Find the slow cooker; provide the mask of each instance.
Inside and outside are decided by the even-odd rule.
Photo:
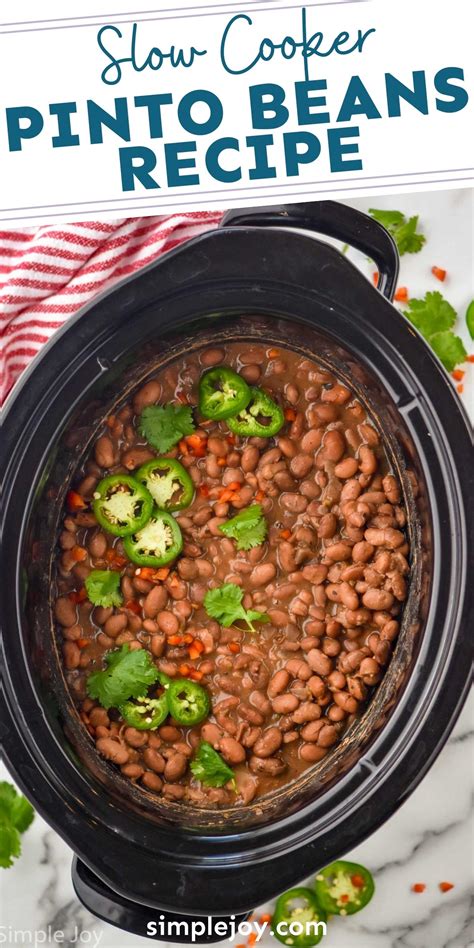
[[[472,438],[467,417],[442,366],[412,326],[391,304],[398,271],[398,255],[390,235],[374,220],[342,204],[320,203],[227,212],[219,229],[189,241],[94,301],[60,330],[16,386],[4,413],[1,470],[3,491],[1,737],[6,764],[33,805],[74,851],[73,878],[78,897],[96,915],[137,934],[145,934],[148,919],[211,915],[213,921],[202,941],[223,937],[211,927],[219,917],[241,916],[346,852],[380,826],[416,787],[444,744],[461,709],[468,686],[470,663],[469,621],[472,616],[473,483]],[[370,705],[333,752],[286,787],[241,810],[211,811],[154,802],[98,757],[73,708],[60,671],[50,607],[51,566],[60,509],[67,483],[103,418],[128,391],[177,354],[212,341],[244,339],[265,340],[309,354],[348,382],[369,408],[400,476],[408,510],[412,558],[412,580],[398,644],[387,672]],[[361,250],[373,260],[380,274],[376,289],[338,249],[313,234],[334,237]]]

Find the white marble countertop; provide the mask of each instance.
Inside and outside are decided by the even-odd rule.
[[[474,920],[472,914],[473,866],[473,828],[471,804],[473,783],[474,703],[469,701],[443,751],[422,783],[396,814],[365,842],[347,856],[370,867],[376,878],[376,893],[370,906],[354,918],[332,920],[322,944],[327,948],[468,948],[474,944]],[[23,838],[23,855],[10,870],[0,870],[0,944],[63,945],[69,948],[80,944],[110,948],[138,948],[149,940],[127,934],[94,919],[76,900],[70,879],[71,852],[63,841],[38,816]],[[400,283],[409,287],[411,297],[423,295],[428,289],[440,289],[462,315],[457,330],[471,353],[474,347],[463,324],[466,306],[474,294],[473,259],[473,192],[456,190],[434,195],[429,193],[352,202],[363,210],[371,206],[400,209],[409,214],[418,213],[429,242],[419,255],[403,258]],[[474,419],[474,364],[467,365],[463,398]],[[431,276],[431,265],[443,266],[449,273],[444,285]],[[267,933],[259,944],[267,948],[280,944]],[[411,893],[411,884],[418,882],[427,884],[424,894]],[[443,895],[437,886],[442,881],[451,881],[455,887]],[[0,780],[9,777],[0,764]]]

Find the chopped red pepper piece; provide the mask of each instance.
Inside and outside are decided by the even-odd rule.
[[[416,883],[411,886],[413,893],[423,893],[426,889],[426,885],[422,883]]]
[[[284,414],[286,421],[293,422],[296,418],[296,413],[294,409],[289,407],[285,410]]]
[[[68,509],[72,512],[85,508],[87,505],[83,497],[75,491],[69,490],[66,496],[66,502]]]
[[[69,594],[68,598],[69,598],[71,602],[78,604],[85,601],[87,598],[87,591],[84,586],[78,591],[73,591]]]
[[[85,560],[87,556],[87,550],[83,547],[75,545],[70,551],[71,560],[72,558],[76,562],[81,562]]]
[[[279,534],[282,539],[289,539],[291,536],[291,530],[287,528],[283,530]]]
[[[452,373],[452,377],[457,381],[462,381],[464,377],[465,373],[463,370],[459,369],[455,369]]]
[[[351,879],[352,885],[356,888],[364,888],[365,884],[365,882],[362,876],[356,874],[351,877]]]
[[[441,882],[439,883],[439,887],[440,891],[444,893],[450,891],[453,887],[454,889],[454,884],[444,881],[446,882]]]
[[[90,644],[89,640],[86,638],[79,638],[76,643],[77,645],[80,649],[84,648]]]
[[[203,484],[198,487],[198,492],[202,497],[207,498],[209,495],[209,489],[208,485],[204,484]]]
[[[404,286],[397,288],[396,293],[395,291],[394,297],[395,301],[400,302],[407,302],[409,297],[408,288]]]
[[[437,267],[438,266],[433,266],[431,270],[432,274],[440,281],[442,282],[446,279],[447,273],[445,269]]]
[[[376,286],[377,287],[379,279],[379,275],[378,271],[374,271],[372,275],[372,279],[375,287]]]
[[[466,361],[471,362],[469,363],[474,363],[474,354],[470,355],[469,354]]]
[[[125,609],[134,613],[135,614],[139,614],[141,611],[141,607],[139,601],[134,599],[130,599],[125,602],[124,607]]]

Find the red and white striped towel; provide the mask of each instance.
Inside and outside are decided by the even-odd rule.
[[[196,212],[163,217],[124,219],[112,222],[84,222],[68,225],[48,225],[35,230],[0,231],[0,404],[4,400],[17,378],[55,331],[74,313],[97,294],[184,241],[216,226],[221,218],[221,212]]]

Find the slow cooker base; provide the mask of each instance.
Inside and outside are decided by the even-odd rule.
[[[249,918],[250,913],[227,916],[194,916],[174,913],[157,908],[151,908],[125,898],[112,890],[75,855],[72,866],[72,882],[77,897],[87,910],[101,920],[135,935],[169,943],[187,944],[192,940],[196,945],[212,944],[228,940],[235,927]],[[194,922],[196,935],[192,937],[191,926]]]

